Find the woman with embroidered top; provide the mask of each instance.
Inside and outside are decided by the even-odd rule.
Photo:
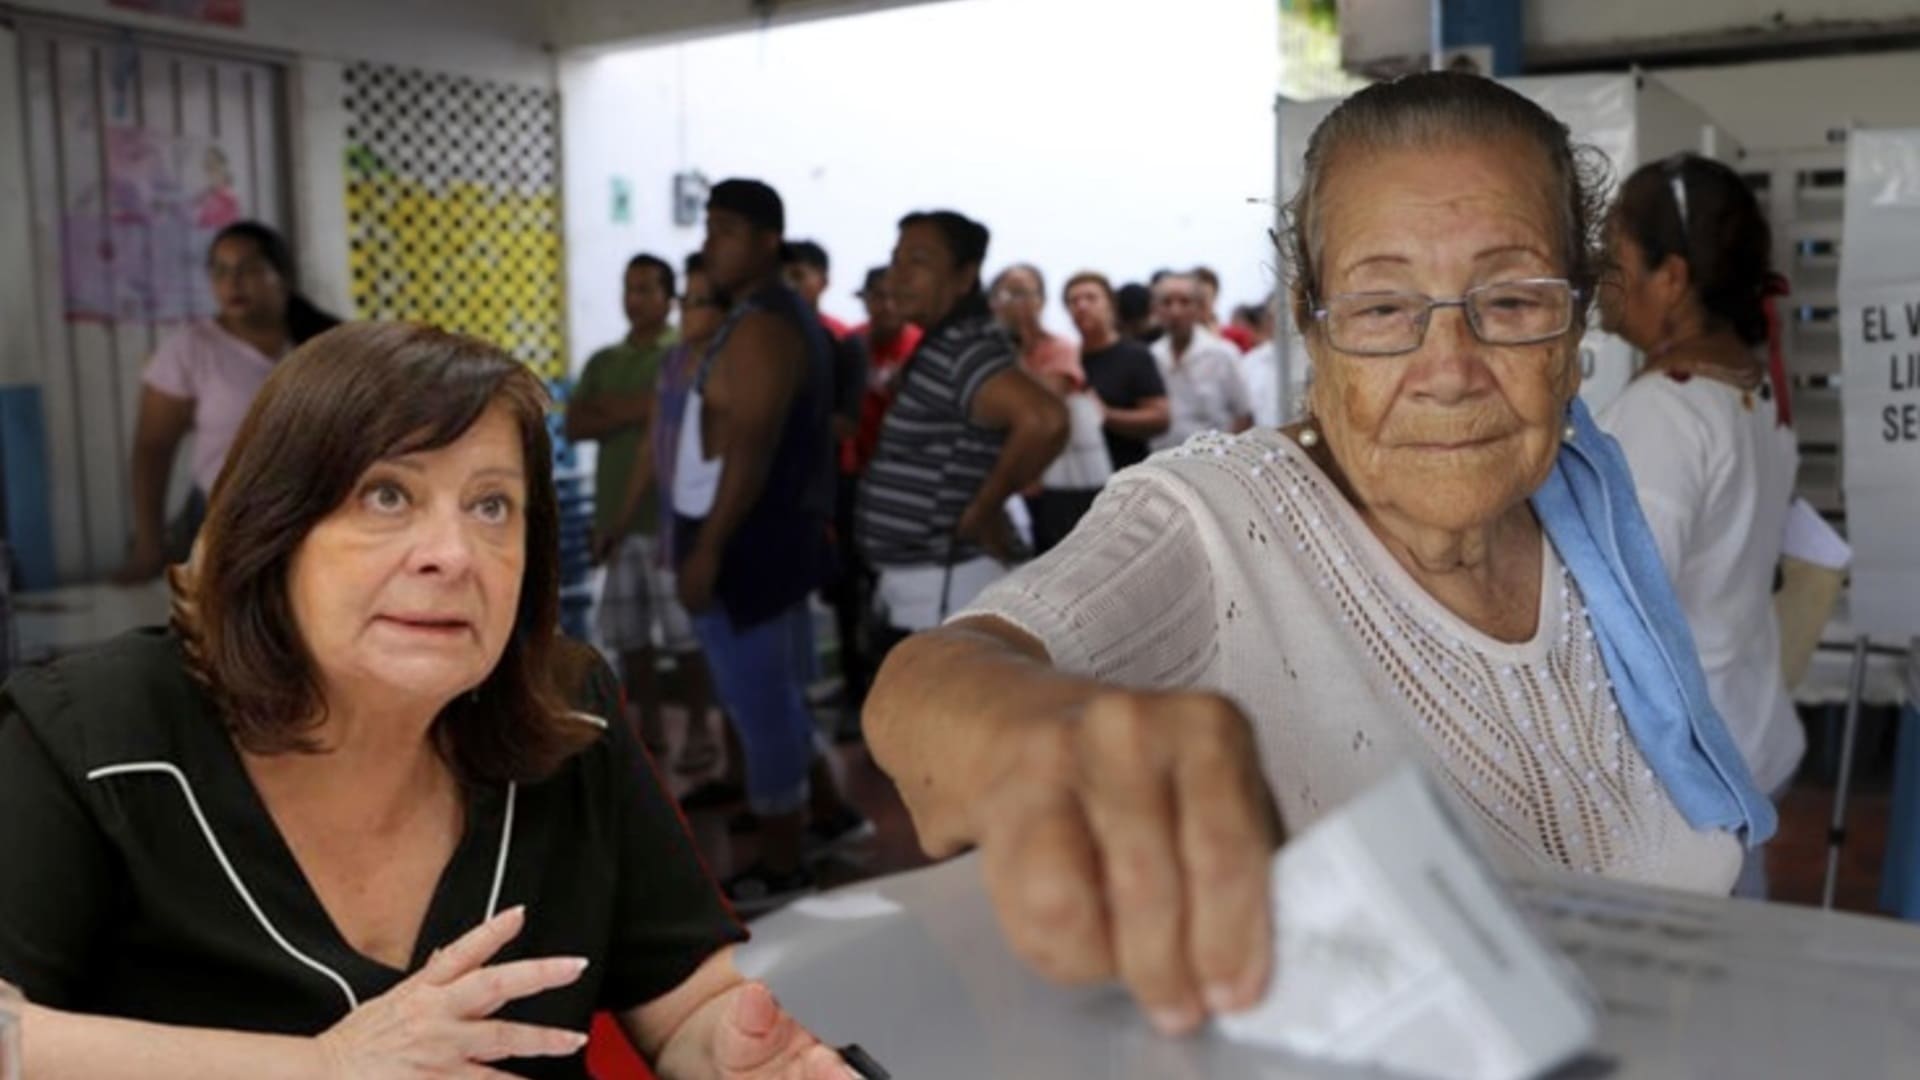
[[[1711,700],[1734,736],[1759,789],[1777,795],[1786,787],[1805,751],[1805,738],[1782,674],[1779,632],[1772,601],[1773,583],[1799,464],[1783,369],[1776,346],[1771,365],[1756,352],[1770,338],[1770,297],[1784,292],[1784,281],[1771,271],[1771,231],[1750,189],[1731,168],[1711,160],[1685,153],[1640,168],[1622,186],[1606,228],[1619,284],[1599,292],[1605,324],[1645,353],[1647,363],[1623,393],[1600,413],[1598,424],[1617,439],[1633,474],[1640,503],[1698,648]],[[1735,893],[1765,896],[1764,849],[1750,851]]]
[[[114,578],[125,585],[154,579],[168,563],[184,559],[205,513],[205,498],[218,477],[232,441],[254,397],[281,356],[339,322],[299,293],[291,248],[277,231],[257,221],[239,221],[219,230],[209,248],[206,265],[217,311],[213,319],[192,322],[160,344],[144,374],[129,475],[132,505],[132,534],[127,559]],[[192,489],[173,523],[166,522],[167,485],[180,444],[193,433]]]
[[[1517,93],[1477,76],[1430,72],[1360,90],[1314,132],[1291,222],[1293,315],[1313,357],[1312,418],[1285,429],[1200,437],[1116,476],[1072,538],[993,587],[946,626],[903,644],[881,672],[863,718],[875,757],[896,780],[929,853],[979,847],[983,874],[1011,946],[1043,974],[1065,981],[1123,980],[1156,1027],[1177,1034],[1259,998],[1271,963],[1268,865],[1282,827],[1303,828],[1409,758],[1424,763],[1456,794],[1507,869],[1561,868],[1723,894],[1738,871],[1741,841],[1765,838],[1775,821],[1713,709],[1619,453],[1577,400],[1577,347],[1598,265],[1595,182],[1562,123]]]
[[[194,559],[177,573],[174,623],[15,676],[0,699],[0,976],[24,989],[27,1073],[38,1078],[584,1076],[583,1034],[594,1011],[609,1009],[662,1077],[842,1080],[849,1070],[732,967],[730,946],[745,936],[705,873],[673,806],[626,727],[565,706],[590,671],[557,635],[557,514],[543,390],[530,371],[494,347],[432,329],[358,323],[321,335],[279,365],[241,427]],[[586,694],[599,714],[618,715],[610,673],[596,663]]]

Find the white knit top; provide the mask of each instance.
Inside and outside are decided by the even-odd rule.
[[[1413,756],[1449,784],[1483,827],[1489,852],[1512,870],[1546,864],[1674,888],[1725,894],[1743,857],[1731,833],[1692,830],[1643,760],[1619,712],[1578,590],[1547,543],[1536,636],[1530,641],[1506,644],[1480,632],[1441,606],[1401,567],[1307,453],[1277,431],[1264,428],[1239,436],[1203,435],[1116,476],[1068,541],[986,591],[964,615],[992,614],[1034,635],[1059,669],[1126,686],[1208,688],[1234,700],[1254,722],[1269,783],[1289,829],[1300,830]]]

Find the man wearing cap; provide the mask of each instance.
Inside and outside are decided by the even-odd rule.
[[[895,631],[918,631],[936,626],[1004,573],[1021,548],[1005,508],[1010,495],[1034,485],[1065,445],[1070,427],[1064,403],[1020,366],[1014,346],[989,309],[979,278],[990,235],[984,226],[954,211],[913,212],[902,219],[887,284],[900,314],[930,328],[903,371],[860,491],[856,528],[863,553],[879,570],[879,595]]]
[[[760,860],[726,882],[729,898],[744,911],[767,906],[812,887],[801,853],[809,803],[814,728],[804,695],[811,668],[808,595],[826,580],[830,567],[829,530],[834,494],[830,425],[833,393],[832,342],[809,305],[782,280],[783,203],[775,190],[756,180],[724,180],[710,190],[703,260],[713,287],[737,299],[689,389],[674,479],[679,590],[709,663],[718,693],[744,749],[749,806],[761,822]]]

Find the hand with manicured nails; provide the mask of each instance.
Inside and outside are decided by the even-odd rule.
[[[588,964],[584,958],[559,956],[484,966],[524,928],[525,909],[517,907],[497,915],[438,952],[419,971],[378,998],[365,1002],[316,1040],[325,1076],[339,1080],[406,1080],[429,1077],[502,1078],[509,1076],[488,1064],[515,1057],[558,1057],[576,1054],[587,1041],[583,1032],[490,1019],[506,1003],[576,982]]]

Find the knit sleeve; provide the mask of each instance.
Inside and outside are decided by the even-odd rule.
[[[1218,646],[1212,574],[1196,518],[1174,482],[1149,467],[1132,470],[1111,482],[1073,533],[1056,548],[991,587],[957,617],[992,615],[1030,634],[1044,646],[1054,666],[1063,671],[1140,689],[1190,686],[1209,665]]]

